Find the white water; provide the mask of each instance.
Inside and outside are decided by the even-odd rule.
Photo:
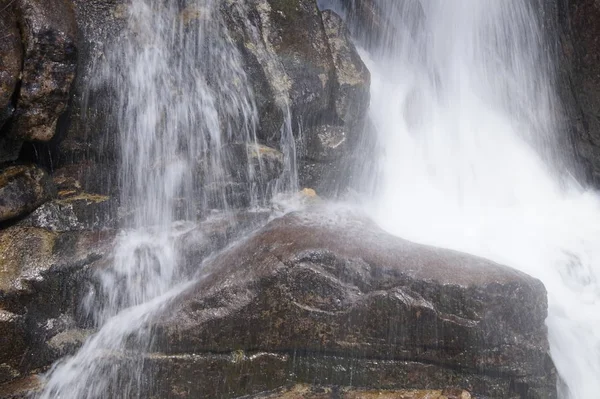
[[[559,179],[556,166],[541,157],[554,143],[555,134],[559,134],[552,76],[535,13],[523,0],[422,0],[424,20],[414,35],[397,23],[398,35],[391,34],[382,46],[363,55],[372,74],[371,117],[377,129],[384,153],[380,155],[381,187],[370,207],[376,220],[390,232],[412,240],[476,254],[519,269],[541,279],[548,290],[549,310],[547,321],[552,356],[564,384],[560,384],[561,397],[577,399],[597,396],[600,389],[600,197],[569,179]],[[403,21],[398,14],[404,12],[394,0],[378,0],[392,21]]]

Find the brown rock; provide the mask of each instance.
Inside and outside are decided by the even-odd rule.
[[[54,361],[68,353],[82,343],[69,338],[78,334],[68,333],[73,328],[75,312],[82,293],[86,266],[103,257],[111,243],[114,233],[110,232],[78,232],[58,233],[36,228],[10,227],[0,231],[0,338],[0,383],[17,379],[34,369],[48,366]]]
[[[22,166],[12,166],[0,171],[0,221],[8,220],[16,217],[23,216],[32,211],[45,202],[51,199],[55,194],[55,189],[52,180],[46,172],[38,167],[21,165]]]
[[[206,277],[185,293],[161,316],[155,326],[157,347],[170,361],[156,362],[154,372],[173,376],[168,365],[176,358],[186,371],[180,379],[161,382],[163,388],[193,389],[184,381],[191,381],[209,392],[215,392],[217,379],[203,379],[203,369],[179,358],[185,354],[242,353],[241,359],[252,359],[255,353],[270,353],[270,368],[287,370],[283,374],[284,381],[357,386],[381,389],[395,389],[455,386],[470,388],[476,394],[494,397],[556,398],[554,369],[548,355],[545,321],[547,307],[545,290],[541,282],[519,272],[473,256],[411,243],[388,235],[363,217],[346,212],[332,213],[316,210],[312,213],[291,214],[272,222],[253,236],[226,251],[206,266]],[[243,368],[249,372],[246,394],[264,388],[269,379],[258,370]],[[214,365],[216,376],[220,366]]]
[[[12,113],[13,104],[11,99],[15,90],[21,70],[22,64],[22,51],[20,34],[16,16],[13,9],[8,1],[0,1],[0,8],[2,11],[0,14],[0,26],[2,26],[2,40],[0,40],[0,129],[4,122]]]
[[[22,51],[21,38],[15,12],[9,1],[0,1],[0,28],[2,39],[0,42],[0,130],[5,123],[13,114],[15,105],[13,96],[19,79],[22,66]],[[12,161],[17,159],[21,145],[21,141],[7,136],[5,132],[0,131],[0,162]]]
[[[58,119],[66,108],[72,83],[75,75],[77,56],[77,29],[72,4],[66,0],[16,0],[22,31],[24,58],[22,82],[15,114],[16,120],[10,135],[29,141],[48,141],[54,136]]]

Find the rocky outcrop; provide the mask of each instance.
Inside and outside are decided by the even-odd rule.
[[[24,216],[55,196],[56,191],[52,181],[47,172],[37,167],[24,165],[20,166],[12,166],[0,171],[0,222],[15,218],[20,216]]]
[[[205,269],[206,276],[180,296],[166,312],[158,317],[155,327],[158,355],[149,355],[148,372],[172,377],[154,379],[156,393],[161,397],[174,397],[177,391],[185,396],[231,397],[259,392],[296,382],[392,389],[458,386],[484,397],[552,398],[556,396],[555,377],[546,339],[546,293],[541,282],[514,270],[465,254],[418,245],[386,234],[360,215],[315,210],[311,213],[291,214],[270,223],[256,234],[216,257]]]

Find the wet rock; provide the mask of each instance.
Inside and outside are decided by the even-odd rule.
[[[380,390],[374,391],[345,387],[324,387],[298,384],[293,387],[270,393],[252,396],[252,398],[261,399],[293,399],[297,398],[310,399],[368,399],[372,398],[385,399],[471,399],[469,392],[459,389],[454,390],[450,389],[442,390]]]
[[[0,221],[4,221],[21,216],[23,216],[32,211],[45,202],[51,199],[55,194],[55,188],[49,175],[43,170],[37,167],[23,165],[21,166],[12,166],[0,171]]]
[[[600,32],[600,26],[597,22],[600,17],[600,5],[593,0],[577,0],[568,2],[559,2],[559,13],[556,17],[560,26],[559,32],[563,33],[561,51],[560,55],[562,63],[559,67],[564,68],[562,72],[569,87],[561,93],[563,101],[568,112],[568,122],[571,131],[575,152],[586,171],[588,179],[596,186],[600,185],[600,111],[600,44],[597,39]]]
[[[77,30],[72,4],[66,0],[17,0],[17,7],[20,18],[24,55],[23,71],[14,122],[11,128],[11,135],[24,140],[47,142],[54,136],[59,118],[67,106],[71,85],[75,75],[77,56],[77,44],[76,40]]]
[[[19,223],[20,226],[37,227],[59,232],[69,231],[113,229],[117,227],[117,219],[116,217],[118,205],[116,201],[107,196],[82,193],[76,195],[50,201],[41,206]]]
[[[15,91],[21,70],[22,62],[22,56],[21,39],[18,25],[16,15],[10,4],[2,3],[3,10],[0,14],[0,24],[3,28],[2,33],[2,41],[0,41],[0,129],[3,124],[12,114],[14,107],[12,98]]]
[[[362,128],[362,122],[368,110],[370,95],[370,73],[360,57],[349,37],[349,33],[341,17],[332,11],[323,11],[322,17],[335,69],[335,79],[336,85],[334,98],[336,114],[345,125],[356,130]]]
[[[110,246],[115,233],[109,232],[79,232],[59,233],[37,228],[11,227],[0,231],[0,336],[9,338],[0,341],[0,383],[17,379],[22,377],[32,370],[50,365],[54,361],[69,353],[81,344],[81,340],[70,339],[75,335],[69,333],[75,326],[74,315],[83,294],[83,288],[88,266],[103,257]]]
[[[0,26],[2,26],[2,39],[0,42],[0,128],[1,130],[5,123],[12,115],[15,107],[14,96],[17,85],[20,75],[22,64],[22,53],[21,38],[17,22],[16,15],[12,6],[3,2],[0,5],[4,10],[0,13]],[[12,161],[17,159],[21,145],[20,141],[8,136],[5,131],[0,130],[0,162]]]
[[[273,193],[273,188],[280,176],[284,168],[284,158],[281,152],[273,148],[257,143],[232,143],[225,147],[226,167],[225,174],[222,181],[211,181],[215,176],[206,176],[206,171],[212,168],[206,164],[212,162],[210,154],[197,165],[197,187],[203,187],[201,194],[202,202],[199,206],[199,210],[208,208],[223,209],[226,205],[235,208],[243,208],[252,205],[266,206]],[[222,194],[225,186],[225,198]]]
[[[292,126],[295,131],[298,125],[307,126],[314,125],[329,112],[332,92],[334,67],[318,8],[315,1],[307,0],[248,0],[243,7],[237,2],[229,0],[224,2],[223,13],[233,37],[240,45],[253,89],[257,96],[261,125],[258,132],[259,138],[269,144],[278,144],[281,137],[280,132],[289,109],[293,121]]]
[[[329,212],[316,207],[311,213],[294,213],[273,221],[254,235],[229,249],[205,265],[205,277],[184,293],[156,320],[156,347],[165,357],[154,362],[151,372],[174,377],[157,382],[162,392],[203,392],[209,396],[229,397],[260,392],[273,385],[300,382],[381,389],[415,389],[455,386],[492,397],[556,398],[555,372],[548,354],[545,321],[547,307],[545,290],[541,282],[515,270],[466,254],[419,245],[388,235],[367,219],[350,211]],[[244,372],[242,388],[223,387],[222,380],[235,381]],[[269,364],[259,367],[232,365],[236,362],[253,362],[260,358]],[[232,354],[215,363],[210,354]],[[196,357],[192,363],[186,359],[192,352]],[[232,389],[229,395],[222,389]]]
[[[37,392],[40,388],[42,384],[42,379],[37,376],[29,376],[7,384],[0,385],[0,397],[3,399],[28,399],[30,392]]]
[[[342,126],[321,125],[311,130],[304,138],[305,143],[303,143],[304,149],[303,153],[305,158],[313,161],[324,162],[330,162],[341,158],[348,155],[350,145],[346,128]]]
[[[99,66],[102,65],[107,50],[122,33],[127,16],[124,0],[73,0],[78,31],[79,55],[76,77],[73,83],[73,93],[69,111],[69,124],[58,144],[57,162],[62,166],[73,164],[85,165],[94,162],[100,164],[94,169],[105,174],[114,174],[114,165],[117,160],[117,136],[118,130],[110,113],[110,104],[114,99],[115,93],[109,86],[98,83]],[[101,191],[87,187],[85,191],[105,194],[111,186],[110,181],[103,181]],[[99,181],[92,174],[81,181],[86,184],[90,181]]]

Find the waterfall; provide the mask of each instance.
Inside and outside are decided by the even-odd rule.
[[[99,267],[96,276],[98,283],[85,299],[83,307],[98,330],[75,355],[56,364],[49,373],[41,398],[139,398],[141,387],[147,388],[152,382],[143,379],[145,352],[153,341],[148,321],[157,310],[185,287],[185,280],[193,278],[184,269],[175,244],[177,237],[193,228],[195,219],[208,216],[213,208],[225,212],[237,205],[235,195],[231,194],[231,173],[245,174],[250,182],[245,191],[252,194],[248,206],[259,206],[262,194],[253,184],[259,175],[256,164],[247,161],[247,170],[242,170],[243,161],[234,147],[242,144],[242,154],[251,152],[243,146],[256,144],[257,112],[237,48],[229,36],[216,0],[175,1],[153,0],[133,0],[126,6],[127,24],[121,36],[107,51],[104,60],[95,66],[96,76],[90,87],[107,87],[112,96],[107,114],[114,117],[120,144],[120,189],[122,213],[122,228],[116,240],[114,253],[108,263]]]
[[[562,398],[594,397],[600,389],[600,283],[600,196],[576,183],[556,156],[557,135],[561,134],[558,115],[560,111],[553,84],[552,62],[545,41],[551,40],[542,30],[540,5],[533,1],[513,0],[431,0],[413,1],[377,0],[383,31],[373,40],[374,31],[361,32],[366,50],[362,53],[372,75],[372,95],[370,115],[378,135],[380,180],[378,192],[368,205],[375,219],[391,233],[416,241],[459,250],[485,257],[521,270],[542,280],[547,288],[549,299],[548,329],[552,357],[560,375],[559,390]]]

